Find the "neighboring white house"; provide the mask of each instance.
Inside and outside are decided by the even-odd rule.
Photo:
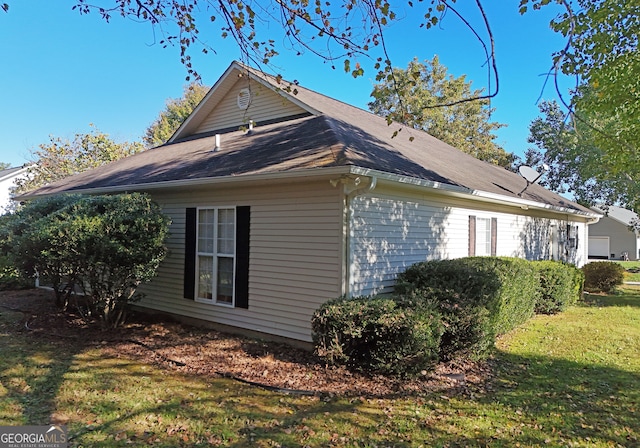
[[[632,211],[616,206],[609,206],[606,210],[596,207],[592,208],[595,212],[605,215],[600,221],[589,226],[589,234],[588,255],[590,259],[614,259],[618,260],[627,258],[630,260],[636,260],[640,258],[640,232],[631,228],[633,222],[638,222],[638,215]]]
[[[15,186],[15,181],[20,178],[26,176],[27,169],[26,165],[21,167],[9,168],[4,170],[0,170],[0,214],[4,214],[13,210],[15,203],[13,200],[13,195],[12,191]]]
[[[24,197],[38,197],[69,192],[96,194],[138,191],[149,193],[172,219],[168,243],[169,254],[160,267],[156,278],[141,288],[147,295],[140,305],[154,310],[303,341],[311,341],[310,321],[314,311],[325,301],[343,295],[361,295],[392,291],[396,274],[417,261],[475,255],[520,257],[530,259],[559,259],[581,265],[587,261],[587,226],[601,216],[534,183],[521,193],[527,183],[520,175],[481,161],[454,148],[421,131],[414,130],[339,101],[233,62],[167,144],[40,188]]]

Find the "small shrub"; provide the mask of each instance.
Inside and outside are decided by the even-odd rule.
[[[536,303],[535,312],[539,314],[554,314],[559,312],[565,310],[567,306],[574,304],[579,300],[582,294],[583,276],[582,271],[575,267],[575,266],[556,261],[538,261],[533,263],[539,274],[540,282],[540,292]]]
[[[617,286],[622,284],[624,280],[624,269],[620,264],[611,262],[602,261],[600,262],[591,262],[582,267],[585,276],[584,287],[586,290],[593,291],[599,291],[607,293],[611,292]]]
[[[436,361],[442,330],[439,316],[434,308],[423,304],[416,306],[414,302],[389,298],[363,296],[361,297],[335,299],[325,303],[314,313],[312,320],[313,340],[318,354],[332,364],[343,364],[354,370],[400,376],[414,376],[424,370],[430,369]]]
[[[429,302],[435,302],[442,317],[445,328],[441,343],[440,352],[441,359],[448,360],[459,357],[484,358],[494,346],[496,336],[512,329],[532,317],[538,291],[538,275],[528,261],[512,258],[480,257],[469,257],[460,259],[431,261],[415,264],[399,275],[396,284],[396,293],[401,295],[414,294]]]

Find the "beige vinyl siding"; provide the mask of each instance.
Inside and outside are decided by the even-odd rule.
[[[365,295],[391,292],[398,273],[415,263],[427,260],[460,258],[468,255],[469,235],[469,215],[479,218],[497,218],[497,256],[519,257],[534,260],[551,258],[551,225],[561,228],[567,224],[566,220],[540,216],[527,216],[522,209],[488,205],[481,206],[474,202],[436,196],[421,195],[403,197],[377,190],[373,193],[353,198],[350,207],[350,229],[349,290],[352,295]],[[579,248],[568,253],[569,261],[581,266],[585,259],[586,224],[574,222],[570,224],[579,226]]]
[[[200,124],[195,133],[204,133],[224,129],[246,127],[251,119],[257,123],[264,121],[279,119],[286,117],[298,115],[306,111],[302,108],[287,100],[273,91],[255,82],[249,84],[244,80],[239,80],[223,99],[216,106]],[[239,108],[237,102],[237,96],[242,88],[247,88],[248,84],[251,92],[251,104],[245,111]]]
[[[161,311],[309,342],[311,338],[310,322],[313,312],[325,301],[341,294],[341,263],[342,205],[339,189],[332,188],[327,180],[318,183],[310,182],[286,186],[201,191],[188,194],[173,193],[152,195],[172,218],[171,235],[168,241],[169,255],[162,263],[156,278],[141,289],[147,295],[139,305]],[[201,303],[183,298],[185,211],[186,207],[229,206],[247,205],[251,207],[249,297],[249,309]]]

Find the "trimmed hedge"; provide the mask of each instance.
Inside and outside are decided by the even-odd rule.
[[[540,285],[540,289],[537,301],[535,307],[535,312],[539,314],[554,314],[565,310],[568,306],[576,303],[581,298],[584,281],[584,275],[582,271],[574,266],[556,261],[537,261],[532,263],[539,273]]]
[[[533,262],[515,258],[499,257],[468,257],[463,259],[427,261],[411,266],[397,277],[395,297],[367,296],[335,299],[327,302],[315,312],[312,321],[313,337],[317,353],[331,363],[345,365],[356,370],[401,376],[411,376],[428,369],[439,360],[447,361],[458,358],[480,359],[486,357],[494,347],[496,337],[509,331],[531,318],[535,312],[549,314],[561,311],[581,298],[584,282],[583,271],[571,265],[553,261]]]
[[[438,360],[438,349],[442,332],[441,319],[434,307],[423,301],[417,307],[415,301],[380,297],[361,296],[361,297],[335,299],[325,303],[314,313],[312,320],[313,339],[318,354],[332,364],[343,364],[355,370],[400,376],[414,376],[433,367]]]
[[[459,259],[421,262],[412,266],[398,276],[396,284],[396,293],[400,295],[413,294],[425,301],[437,303],[445,328],[439,352],[441,359],[448,360],[458,357],[482,358],[487,356],[493,348],[496,336],[507,332],[526,321],[533,316],[538,294],[538,273],[531,263],[523,259],[500,257],[468,257]]]
[[[599,291],[608,293],[614,290],[616,286],[618,286],[622,284],[624,280],[624,273],[625,271],[622,265],[614,262],[602,261],[598,262],[591,262],[582,267],[585,276],[584,289],[595,292]]]

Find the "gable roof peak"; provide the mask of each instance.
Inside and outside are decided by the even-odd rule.
[[[172,143],[186,139],[194,135],[199,127],[220,102],[235,88],[239,79],[246,78],[248,83],[247,89],[251,90],[252,83],[267,89],[311,115],[319,115],[323,113],[297,96],[298,83],[284,80],[282,77],[270,75],[261,70],[253,68],[234,59],[190,115],[166,143]]]

